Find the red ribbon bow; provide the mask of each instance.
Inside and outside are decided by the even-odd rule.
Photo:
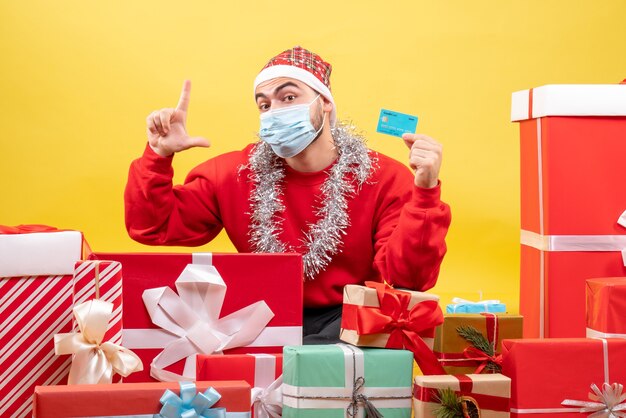
[[[489,363],[494,363],[499,366],[502,366],[502,355],[500,354],[496,355],[499,330],[498,316],[492,313],[481,313],[486,319],[486,336],[489,343],[493,345],[494,351],[494,355],[492,356],[481,350],[475,347],[471,346],[465,349],[463,353],[468,359],[476,361],[480,363],[474,373],[479,375]]]
[[[477,348],[472,346],[465,349],[463,353],[469,360],[480,362],[479,366],[476,369],[473,373],[476,374],[480,374],[488,364],[493,363],[501,367],[502,365],[502,355],[500,354],[492,356],[488,355],[487,353]]]
[[[366,282],[365,285],[377,291],[380,308],[344,304],[344,311],[342,319],[342,327],[348,329],[355,329],[359,335],[390,333],[386,348],[405,348],[413,352],[415,360],[424,374],[446,374],[434,353],[421,338],[435,327],[443,322],[443,315],[437,301],[429,300],[417,303],[410,310],[408,307],[411,301],[410,293],[396,290],[382,283],[372,282]]]

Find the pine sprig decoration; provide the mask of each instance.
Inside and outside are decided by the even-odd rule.
[[[495,354],[494,344],[490,343],[484,335],[474,327],[466,325],[457,327],[456,329],[458,334],[477,349],[485,353],[489,356],[494,356]],[[497,373],[501,372],[501,366],[490,361],[486,366],[485,369],[493,373]]]
[[[446,388],[442,389],[438,389],[438,394],[436,397],[437,402],[441,405],[434,410],[434,414],[436,418],[464,418],[464,416],[461,402],[455,391],[450,388]]]
[[[482,333],[475,328],[471,326],[464,325],[457,328],[457,331],[460,336],[466,340],[473,346],[479,350],[484,352],[490,356],[494,356],[494,348],[493,346]]]

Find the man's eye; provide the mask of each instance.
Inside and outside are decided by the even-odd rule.
[[[287,101],[292,101],[296,99],[295,95],[287,95],[284,100]]]
[[[265,103],[263,103],[258,106],[260,110],[266,110],[268,109],[268,105]]]

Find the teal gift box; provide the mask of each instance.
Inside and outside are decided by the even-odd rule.
[[[361,418],[365,417],[365,410],[372,404],[386,418],[411,418],[413,354],[409,351],[374,348],[360,348],[346,344],[327,345],[285,346],[283,352],[283,418],[341,418],[350,417]]]
[[[499,302],[499,300],[483,300],[475,302],[459,298],[452,298],[453,303],[446,306],[446,313],[481,313],[485,312],[494,313],[506,313],[506,305]]]

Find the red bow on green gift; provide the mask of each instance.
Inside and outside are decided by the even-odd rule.
[[[355,310],[349,309],[344,311],[345,321],[355,325],[356,330],[359,335],[390,333],[386,348],[405,348],[413,352],[415,360],[424,374],[446,374],[435,355],[422,338],[435,327],[443,322],[443,315],[437,301],[431,300],[416,303],[412,308],[408,308],[411,301],[411,293],[396,290],[385,284],[374,282],[365,282],[366,287],[374,288],[377,292],[380,308],[350,305],[344,305],[344,309],[348,306],[354,306]]]

